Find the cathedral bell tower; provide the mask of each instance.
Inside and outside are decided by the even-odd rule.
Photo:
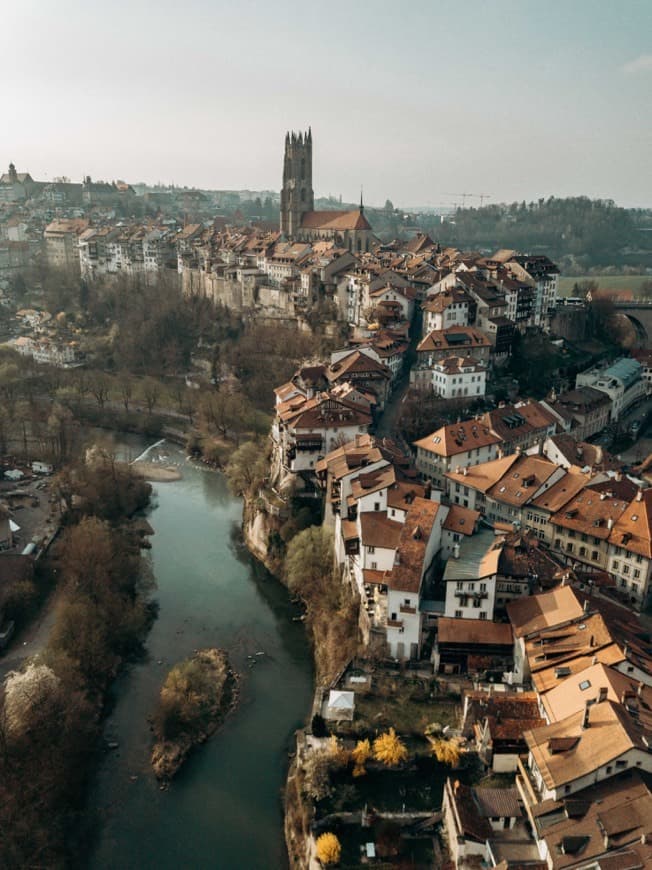
[[[299,238],[301,229],[301,219],[303,214],[314,211],[314,194],[312,184],[312,135],[310,127],[307,133],[286,133],[280,212],[280,232],[289,239]]]

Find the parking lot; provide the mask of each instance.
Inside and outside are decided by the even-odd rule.
[[[16,481],[0,480],[0,503],[8,509],[10,518],[19,529],[13,533],[14,547],[4,552],[20,552],[31,542],[39,544],[55,529],[59,519],[58,506],[51,493],[51,478],[36,476]]]

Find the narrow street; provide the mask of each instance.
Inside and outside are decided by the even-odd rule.
[[[422,322],[422,315],[419,302],[415,311],[410,328],[410,338],[409,345],[405,358],[403,371],[390,397],[387,402],[381,418],[375,432],[382,437],[397,437],[397,424],[400,417],[401,407],[409,388],[409,378],[411,369],[416,361],[416,348],[421,340]]]

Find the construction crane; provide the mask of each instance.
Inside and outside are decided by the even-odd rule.
[[[462,208],[465,208],[466,197],[480,198],[480,207],[482,207],[485,199],[491,198],[491,196],[485,193],[479,194],[472,193],[468,192],[458,193],[447,193],[443,194],[447,196],[462,197]]]

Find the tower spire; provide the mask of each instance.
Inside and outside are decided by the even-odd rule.
[[[364,210],[363,199],[363,187],[361,184],[360,201],[360,205],[359,210],[361,214],[362,214]]]

